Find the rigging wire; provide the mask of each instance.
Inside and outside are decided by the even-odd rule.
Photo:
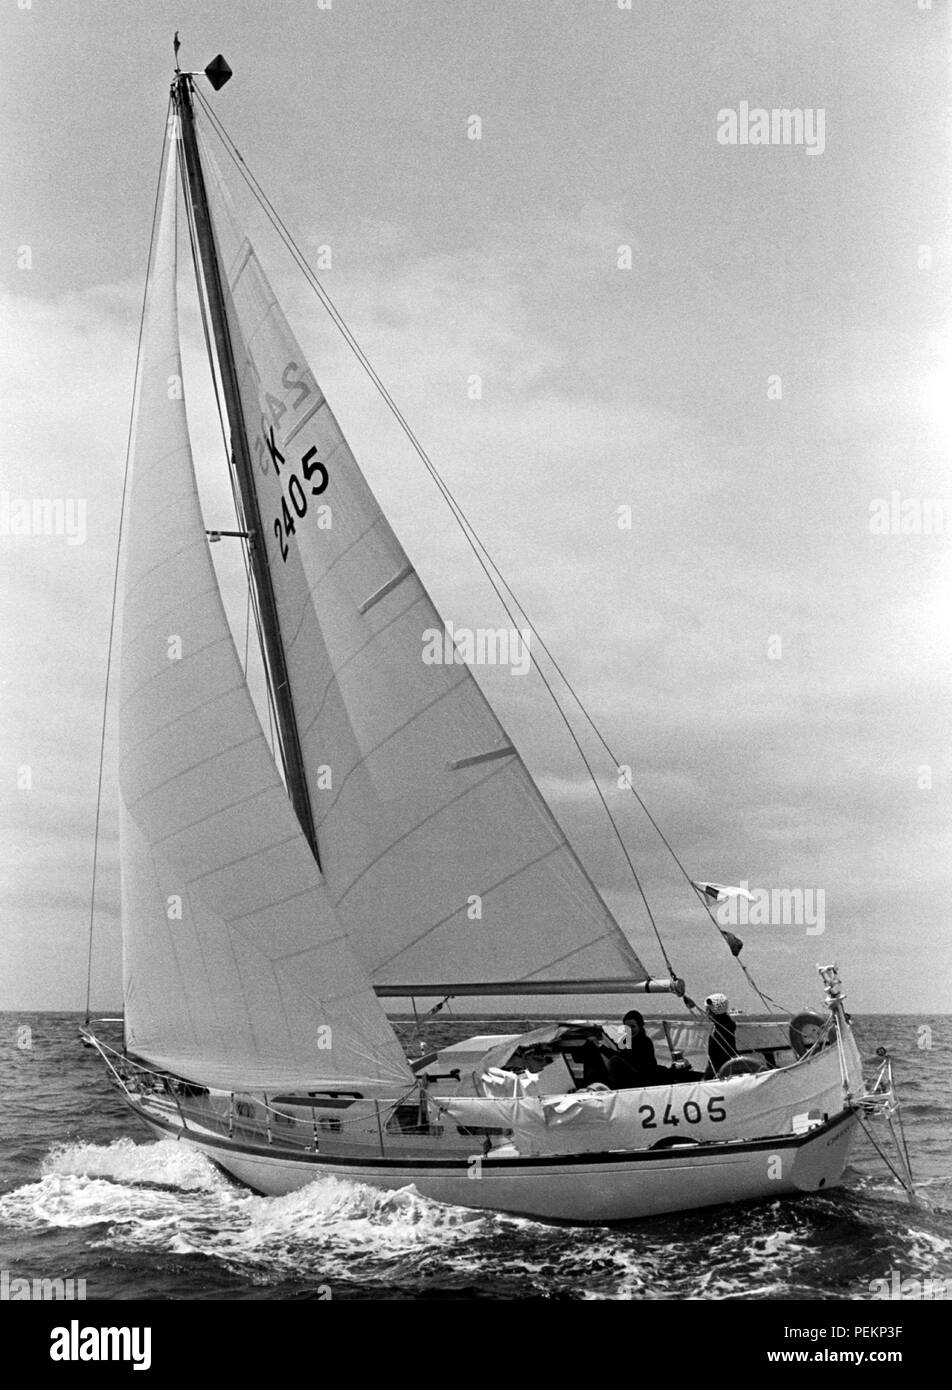
[[[90,1007],[96,887],[98,870],[104,764],[112,665],[122,548],[122,537],[130,469],[149,281],[155,247],[163,174],[170,135],[172,102],[169,97],[154,199],[149,247],[140,313],[133,379],[133,389],[126,445],[113,582],[101,726],[89,916],[85,1010],[85,1023],[89,1025],[91,1013]]]
[[[911,1159],[908,1148],[903,1117],[903,1107],[896,1094],[891,1056],[887,1053],[885,1057],[881,1077],[884,1072],[888,1079],[889,1090],[894,1102],[891,1107],[887,1107],[885,1112],[892,1139],[901,1157],[904,1161],[909,1180],[910,1186],[913,1186]],[[893,1115],[898,1126],[899,1136],[898,1141],[893,1121]]]
[[[897,1101],[896,1108],[896,1116],[906,1168],[910,1176],[911,1181],[912,1175],[911,1158],[909,1152],[904,1123],[901,1102]]]
[[[857,1118],[865,1135],[880,1158],[899,1184],[905,1188],[907,1185],[900,1174],[890,1161],[884,1149],[880,1146],[861,1113],[857,1112]]]
[[[550,664],[616,768],[621,764],[578,694],[494,560],[329,295],[309,265],[290,232],[207,100],[196,88],[195,94],[222,144],[278,234],[405,435],[443,497],[514,628],[519,626],[514,607],[532,632]],[[589,760],[566,713],[547,676],[530,649],[531,660],[583,762],[625,858],[669,973],[677,975],[669,958],[636,868]],[[698,894],[693,880],[630,779],[626,785],[680,872],[723,940],[719,925],[709,905]],[[760,990],[744,963],[732,955],[751,987],[767,1007],[781,1007]]]

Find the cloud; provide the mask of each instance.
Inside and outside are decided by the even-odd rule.
[[[334,268],[325,278],[340,307],[642,790],[692,876],[828,889],[831,947],[863,946],[849,966],[869,1007],[938,999],[895,933],[896,920],[913,923],[928,944],[940,931],[935,904],[950,887],[941,848],[948,771],[939,700],[941,618],[950,592],[935,593],[942,557],[930,547],[873,545],[863,499],[904,447],[915,416],[900,335],[857,335],[824,361],[823,384],[783,416],[751,409],[743,353],[718,367],[723,413],[715,390],[684,391],[672,385],[671,362],[695,328],[707,339],[694,364],[711,361],[711,340],[746,342],[761,378],[774,329],[738,307],[733,321],[668,324],[651,361],[649,330],[665,321],[641,248],[614,207],[592,203],[571,221],[548,215],[528,229],[490,221],[468,250],[429,251],[401,224],[364,222],[334,240]],[[17,852],[7,863],[9,905],[0,944],[14,955],[0,1004],[23,1007],[82,1000],[83,887],[91,862],[102,687],[139,290],[122,283],[49,299],[15,296],[1,306],[19,322],[19,349],[2,357],[4,398],[10,401],[2,486],[25,495],[85,497],[90,521],[87,545],[69,548],[52,537],[1,538],[10,628],[2,733],[8,768],[1,805]],[[443,612],[460,624],[498,625],[500,612],[432,486],[333,330],[281,270],[274,281],[359,460]],[[582,855],[656,967],[659,957],[630,877],[558,719],[540,710],[538,687],[490,670],[478,672]],[[710,928],[630,798],[609,800],[659,902],[659,920],[708,989],[731,962],[710,956]],[[194,301],[183,297],[186,391],[207,518],[224,526],[230,504]],[[103,831],[101,1001],[114,1006],[119,992],[113,751],[109,744]],[[812,985],[813,944],[776,934],[752,939],[745,957],[802,998]],[[240,635],[245,612],[240,569],[235,551],[215,554],[232,621]],[[638,271],[622,290],[613,257],[620,240],[634,241]],[[34,790],[18,792],[9,767],[30,764]],[[915,787],[920,764],[935,765],[934,793]],[[822,452],[834,436],[849,469]],[[884,382],[905,408],[883,410]],[[894,962],[888,990],[873,958]],[[632,506],[631,530],[617,524],[623,505]],[[602,753],[598,764],[610,790],[613,771]],[[482,398],[470,399],[471,377],[482,378]],[[42,948],[28,949],[32,921]]]

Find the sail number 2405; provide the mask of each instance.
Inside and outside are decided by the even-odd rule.
[[[707,1118],[714,1123],[726,1120],[726,1111],[723,1106],[724,1096],[710,1096],[706,1104]],[[647,1104],[637,1107],[642,1129],[658,1128],[658,1112],[655,1106]],[[699,1124],[703,1117],[701,1106],[697,1101],[687,1100],[681,1107],[683,1120],[689,1124]],[[668,1103],[661,1118],[661,1125],[677,1126],[682,1122],[672,1110],[672,1106]]]
[[[300,466],[304,481],[291,469],[282,476],[281,467],[287,463],[275,439],[275,428],[289,408],[297,418],[294,433],[319,406],[312,403],[302,417],[297,415],[307,399],[315,394],[316,386],[308,371],[300,367],[297,361],[289,361],[281,375],[282,384],[290,394],[288,401],[280,400],[265,390],[264,399],[271,416],[271,424],[261,415],[261,435],[255,441],[255,451],[259,468],[266,477],[274,467],[275,475],[284,482],[285,488],[281,498],[281,514],[273,521],[273,529],[277,538],[283,563],[288,557],[287,538],[296,532],[296,519],[303,520],[307,513],[310,496],[321,496],[329,485],[329,475],[324,463],[319,460],[317,446],[308,447],[300,456]]]
[[[318,449],[312,446],[301,455],[300,466],[305,481],[304,485],[294,471],[285,475],[286,492],[281,498],[281,516],[274,519],[273,528],[279,544],[282,560],[286,562],[288,555],[287,537],[294,534],[296,527],[295,516],[302,521],[307,513],[309,495],[319,496],[328,488],[329,474],[324,464],[317,459]],[[277,447],[272,426],[265,441],[277,474],[280,476],[280,465],[285,464],[286,460]]]

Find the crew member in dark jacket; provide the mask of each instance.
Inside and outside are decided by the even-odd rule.
[[[608,1084],[614,1089],[627,1089],[654,1085],[666,1078],[657,1063],[653,1044],[644,1029],[644,1021],[641,1012],[633,1010],[624,1015],[623,1023],[629,1031],[629,1043],[627,1048],[622,1048],[608,1057]]]
[[[706,997],[705,1007],[712,1026],[708,1047],[708,1078],[715,1077],[723,1065],[737,1056],[736,1041],[736,1024],[729,1012],[729,1002],[726,996],[719,992]]]

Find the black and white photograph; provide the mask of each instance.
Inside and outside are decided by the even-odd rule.
[[[726,1317],[750,1330],[738,1368],[770,1374],[772,1363],[902,1364],[952,1288],[952,353],[949,9],[937,0],[3,0],[0,538],[3,608],[0,977],[0,1301],[45,1320],[29,1365],[115,1361],[167,1373],[188,1305],[243,1302],[251,1315],[323,1340],[352,1303],[639,1303],[679,1340]],[[625,1325],[640,1344],[652,1323],[635,1311]],[[316,1340],[285,1363],[315,1369]]]

